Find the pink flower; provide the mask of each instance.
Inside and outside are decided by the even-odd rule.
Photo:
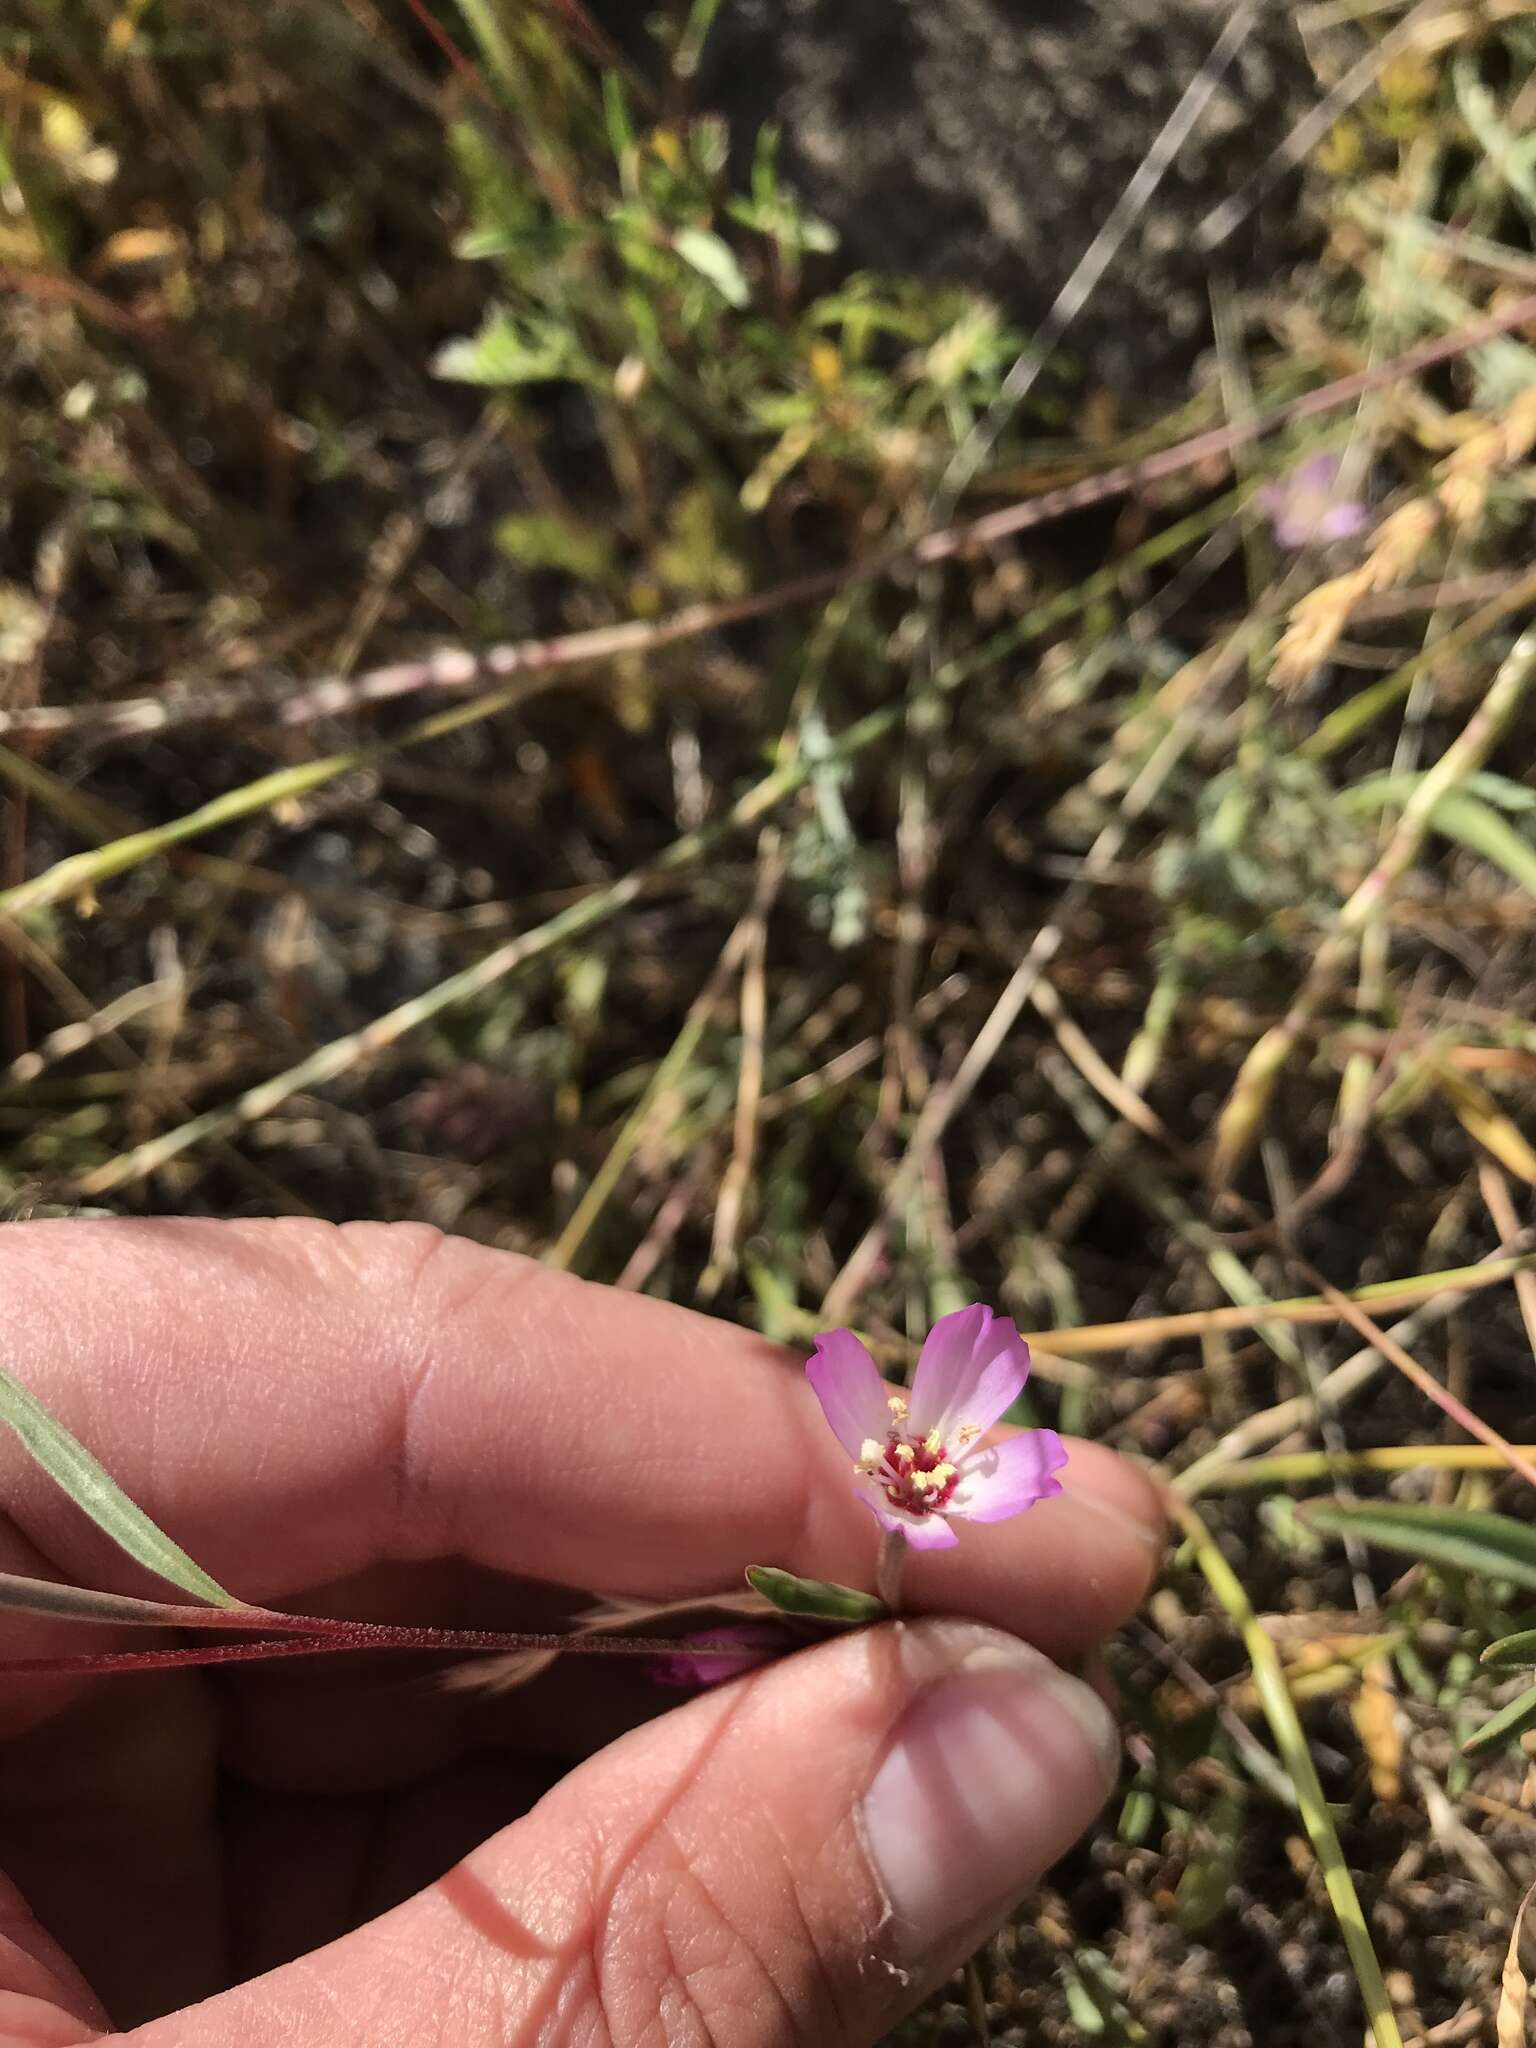
[[[779,1655],[795,1645],[787,1631],[770,1623],[727,1624],[691,1633],[682,1639],[685,1643],[711,1646],[696,1654],[678,1653],[655,1657],[647,1668],[651,1680],[660,1685],[677,1688],[702,1688],[722,1683]],[[720,1644],[733,1645],[730,1649],[714,1650]]]
[[[1003,1520],[1062,1490],[1053,1473],[1066,1463],[1066,1450],[1053,1430],[1026,1431],[988,1448],[979,1440],[1018,1396],[1029,1374],[1030,1352],[1011,1321],[980,1305],[943,1317],[927,1335],[909,1395],[889,1395],[864,1344],[843,1328],[820,1336],[806,1370],[829,1424],[855,1462],[855,1487],[883,1528],[921,1549],[946,1548],[958,1542],[949,1520],[959,1516],[982,1522]]]
[[[1269,517],[1276,542],[1281,547],[1293,551],[1314,542],[1328,542],[1355,537],[1369,524],[1369,513],[1363,503],[1339,496],[1337,488],[1341,464],[1337,455],[1322,453],[1308,458],[1283,477],[1262,487],[1256,494],[1257,503]]]

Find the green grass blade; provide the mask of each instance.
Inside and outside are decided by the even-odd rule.
[[[99,1463],[12,1373],[0,1366],[0,1419],[14,1430],[29,1453],[82,1510],[128,1555],[164,1580],[201,1600],[223,1608],[244,1605],[206,1573],[134,1504]]]
[[[1536,896],[1536,848],[1489,804],[1474,796],[1462,792],[1443,799],[1436,807],[1431,820],[1433,829],[1503,870],[1514,882]]]
[[[1463,1743],[1461,1753],[1470,1757],[1515,1740],[1536,1724],[1536,1687],[1532,1687],[1502,1709]]]
[[[1174,1498],[1169,1503],[1190,1542],[1196,1561],[1215,1597],[1241,1633],[1252,1667],[1255,1687],[1281,1759],[1289,1775],[1360,1990],[1375,2048],[1403,2048],[1402,2039],[1359,1899],[1273,1642],[1260,1624],[1245,1590],[1198,1515],[1186,1504]]]
[[[1491,1512],[1392,1504],[1343,1505],[1330,1500],[1305,1503],[1302,1509],[1311,1527],[1343,1535],[1353,1535],[1371,1544],[1425,1561],[1536,1590],[1536,1527]]]

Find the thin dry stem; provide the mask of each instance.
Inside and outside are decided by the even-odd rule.
[[[1418,855],[1439,801],[1480,768],[1526,693],[1536,669],[1536,628],[1528,628],[1517,640],[1475,712],[1455,741],[1416,785],[1381,856],[1341,909],[1286,1017],[1263,1036],[1248,1054],[1218,1119],[1211,1171],[1214,1184],[1225,1185],[1242,1161],[1255,1136],[1275,1086],[1305,1028],[1335,992],[1364,929],[1379,914]]]

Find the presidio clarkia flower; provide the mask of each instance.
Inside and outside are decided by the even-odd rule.
[[[1068,1460],[1060,1438],[1051,1430],[1025,1431],[988,1448],[980,1440],[1018,1396],[1029,1374],[1030,1352],[1012,1322],[976,1305],[936,1322],[923,1347],[909,1395],[889,1394],[866,1347],[849,1329],[820,1335],[806,1371],[831,1427],[854,1461],[855,1487],[885,1531],[902,1534],[914,1548],[937,1549],[956,1544],[951,1518],[988,1522],[1005,1519],[1062,1490],[1054,1475]]]
[[[1307,458],[1283,477],[1260,488],[1256,495],[1259,506],[1269,516],[1276,543],[1287,550],[1297,550],[1311,543],[1325,543],[1356,537],[1370,522],[1370,513],[1361,501],[1343,496],[1338,487],[1342,466],[1339,456],[1325,452]]]

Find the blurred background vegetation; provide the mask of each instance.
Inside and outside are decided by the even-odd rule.
[[[589,12],[575,0],[262,5],[225,0],[14,0],[0,35],[0,1186],[11,1206],[416,1218],[801,1340],[825,1317],[859,1323],[898,1371],[934,1315],[981,1297],[1039,1335],[1033,1414],[1152,1458],[1206,1514],[1117,1664],[1135,1722],[1126,1801],[984,1959],[998,2039],[1242,2045],[1359,2038],[1362,1994],[1377,2043],[1489,2041],[1510,1908],[1536,1868],[1536,1811],[1518,1747],[1466,1760],[1458,1745],[1503,1693],[1476,1660],[1536,1572],[1425,1542],[1404,1561],[1296,1511],[1294,1492],[1524,1513],[1525,1483],[1465,1447],[1468,1425],[1533,1436],[1531,1215],[1536,873],[1531,542],[1536,416],[1536,11],[1513,0],[1320,0],[1265,16],[1306,75],[1287,161],[1261,160],[1242,218],[1172,359],[1151,289],[1052,348],[1017,406],[1037,304],[939,250],[923,278],[879,268],[786,169],[804,138],[700,106],[715,6]],[[1443,340],[1442,360],[1044,519],[1008,510]],[[1367,1288],[1454,1413],[1326,1294]],[[1082,248],[1118,194],[1042,150],[1040,181],[1083,175]],[[914,2042],[969,2038],[960,1991],[913,2023]],[[916,556],[919,536],[1001,512],[999,527]],[[1186,191],[1220,197],[1236,173],[1219,149]]]

